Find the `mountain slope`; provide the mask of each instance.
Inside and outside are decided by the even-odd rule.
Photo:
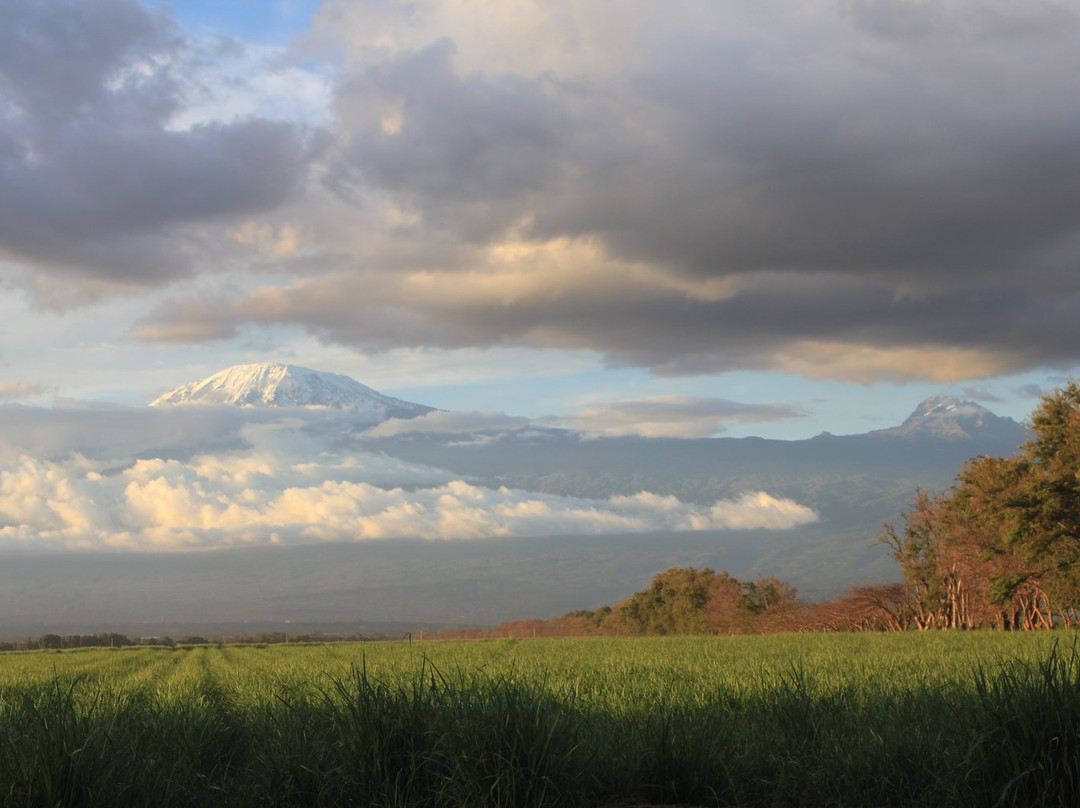
[[[261,363],[231,366],[206,378],[188,383],[164,394],[153,401],[150,406],[208,404],[265,407],[322,407],[352,411],[379,421],[389,418],[411,418],[431,412],[434,408],[387,396],[344,375],[317,371],[299,366],[274,363]]]

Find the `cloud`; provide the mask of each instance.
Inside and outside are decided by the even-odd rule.
[[[212,407],[196,412],[186,408],[154,409],[107,406],[91,407],[85,406],[46,408],[4,404],[0,406],[0,463],[13,464],[21,456],[32,457],[41,461],[58,462],[77,454],[93,462],[153,456],[184,459],[201,452],[227,451],[248,445],[241,433],[246,424],[259,418],[259,413],[243,414],[234,408]]]
[[[16,382],[0,383],[0,401],[19,399],[41,395],[49,391],[50,388],[39,384]]]
[[[212,301],[206,301],[194,306],[184,306],[173,303],[166,305],[170,314],[163,316],[143,318],[130,329],[129,336],[141,341],[164,343],[197,343],[234,338],[240,329],[228,309]]]
[[[1037,384],[1027,384],[1022,386],[1015,388],[1015,393],[1023,397],[1032,398],[1041,398],[1048,393],[1043,387]]]
[[[348,419],[340,415],[295,411],[269,414],[219,408],[173,414],[110,408],[60,412],[8,406],[0,432],[0,547],[51,549],[119,548],[145,550],[402,538],[447,539],[697,530],[786,529],[817,520],[816,512],[802,504],[760,492],[702,507],[646,492],[603,500],[567,497],[480,485],[442,470],[359,449],[342,430]],[[169,432],[163,427],[176,427],[187,434]]]
[[[0,112],[0,244],[42,304],[64,305],[211,272],[229,275],[232,291],[221,299],[179,288],[132,326],[132,335],[144,341],[194,343],[234,338],[251,327],[292,326],[354,350],[526,348],[596,352],[612,365],[644,367],[665,375],[766,368],[822,378],[956,381],[1080,361],[1080,234],[1074,214],[1080,204],[1080,105],[1069,81],[1080,69],[1080,12],[1059,2],[827,0],[809,5],[731,0],[680,0],[663,6],[643,0],[509,0],[478,15],[466,0],[371,3],[325,1],[293,52],[274,58],[233,40],[210,46],[132,0],[50,5],[14,0],[0,14],[0,83],[9,102]],[[274,77],[296,90],[296,113],[290,113]],[[224,89],[228,70],[241,90]]]
[[[354,107],[373,101],[390,105],[390,111],[354,133],[328,169],[325,181],[340,192],[350,180],[394,196],[401,206],[415,209],[428,227],[450,230],[471,240],[488,240],[531,211],[530,194],[541,191],[561,167],[557,162],[565,126],[554,90],[541,81],[509,74],[460,76],[453,67],[457,46],[445,37],[417,51],[398,54],[344,83],[341,88],[339,102]]]
[[[989,391],[977,388],[966,388],[962,391],[962,395],[967,398],[982,402],[995,403],[1004,401],[1001,397]]]
[[[532,423],[530,419],[493,412],[460,411],[452,412],[436,410],[415,418],[406,419],[391,418],[365,431],[359,436],[365,438],[382,438],[411,433],[426,433],[447,434],[517,430],[526,428]]]
[[[513,250],[503,247],[489,251],[487,267],[470,272],[399,271],[392,276],[371,272],[333,273],[283,286],[266,286],[229,301],[190,298],[172,301],[140,322],[135,333],[149,339],[204,330],[230,336],[243,322],[266,325],[299,324],[321,339],[369,351],[389,350],[404,344],[456,349],[494,345],[603,351],[611,364],[644,366],[663,376],[766,367],[818,378],[955,381],[1018,371],[1034,363],[1068,364],[1080,339],[1080,295],[1063,294],[1051,304],[1012,283],[993,289],[900,295],[885,284],[836,275],[811,278],[792,273],[756,275],[729,279],[722,285],[705,281],[678,286],[639,265],[623,266],[605,259],[593,260],[596,248],[563,242],[557,247]],[[538,251],[548,260],[533,262]]]
[[[614,497],[610,501],[615,508],[633,510],[639,508],[647,512],[661,512],[675,517],[676,529],[714,530],[721,529],[743,530],[748,529],[789,529],[794,526],[817,521],[817,516],[812,510],[789,499],[774,497],[764,492],[746,493],[732,500],[720,500],[707,509],[700,509],[688,507],[673,496],[661,496],[645,492],[627,497]]]
[[[43,5],[32,0],[11,0],[0,9],[0,164],[0,253],[41,273],[25,283],[32,291],[43,289],[44,302],[65,305],[101,294],[159,284],[198,271],[219,237],[198,227],[242,214],[278,208],[302,184],[309,158],[307,127],[302,123],[251,117],[208,121],[177,129],[176,116],[185,109],[190,86],[186,70],[201,59],[200,45],[183,34],[167,17],[132,0],[108,0],[90,5],[69,0]],[[87,286],[85,293],[49,294],[48,286]]]
[[[724,399],[689,396],[666,395],[640,399],[596,404],[565,416],[552,416],[542,420],[546,423],[568,425],[591,436],[639,435],[645,437],[670,437],[687,438],[710,437],[724,430],[724,421],[769,421],[804,417],[804,413],[788,405],[764,404],[744,404]]]
[[[340,249],[319,274],[236,294],[209,313],[203,299],[178,297],[144,318],[135,333],[144,338],[198,340],[230,337],[244,324],[299,325],[323,340],[370,352],[408,346],[455,349],[502,345],[600,351],[611,364],[647,367],[660,375],[773,368],[816,378],[953,381],[1075,361],[1080,335],[1080,293],[1071,270],[1080,247],[1073,212],[1080,199],[1080,172],[1070,172],[1080,117],[1032,87],[1061,87],[1062,69],[1080,64],[1080,15],[1045,3],[1017,7],[953,0],[934,11],[869,2],[828,2],[803,10],[767,4],[680,2],[675,10],[644,4],[515,1],[482,27],[458,0],[427,0],[411,5],[324,4],[312,38],[344,48],[345,66],[334,101],[334,147],[324,165],[319,239]]]

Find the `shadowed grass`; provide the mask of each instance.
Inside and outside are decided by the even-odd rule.
[[[934,677],[930,667],[899,675],[889,658],[832,665],[796,657],[775,665],[758,664],[756,675],[725,676],[746,646],[699,639],[680,643],[596,644],[594,657],[577,661],[578,670],[557,664],[558,643],[545,644],[551,665],[518,659],[508,646],[488,645],[482,664],[440,664],[413,652],[347,662],[314,648],[285,652],[203,648],[178,651],[151,678],[141,675],[135,656],[102,656],[100,669],[81,659],[77,671],[0,684],[0,806],[452,806],[591,806],[625,800],[708,806],[1064,806],[1080,804],[1080,657],[1075,646],[1043,645],[1039,655],[973,663],[966,676]],[[724,665],[671,666],[661,653],[651,662],[642,655],[650,651],[690,652],[730,654]]]

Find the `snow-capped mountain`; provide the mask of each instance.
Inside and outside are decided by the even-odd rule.
[[[411,418],[430,412],[435,408],[387,396],[344,375],[318,371],[298,366],[275,363],[259,363],[232,366],[203,379],[187,383],[158,397],[149,406],[205,404],[265,407],[322,407],[352,411],[379,421],[389,418]]]
[[[1027,437],[1025,428],[1012,419],[996,415],[976,402],[943,395],[926,398],[899,427],[868,433],[875,436],[918,437],[929,436],[951,439],[971,439],[977,437],[998,437],[1008,442],[1021,442]]]

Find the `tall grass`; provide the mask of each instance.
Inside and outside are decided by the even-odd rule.
[[[1071,641],[910,634],[902,638],[812,637],[709,638],[497,642],[320,648],[205,648],[0,655],[0,806],[591,806],[626,800],[713,806],[1062,806],[1080,804],[1080,653]]]

